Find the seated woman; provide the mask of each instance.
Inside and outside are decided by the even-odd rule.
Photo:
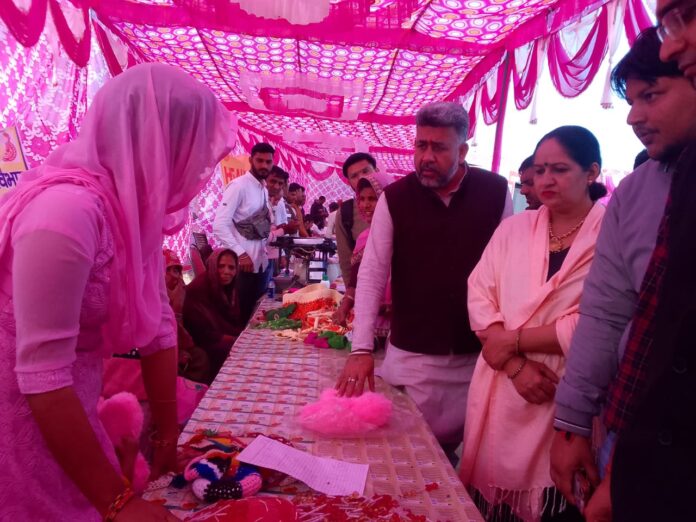
[[[385,187],[393,181],[391,177],[376,170],[360,179],[357,186],[357,199],[358,209],[362,217],[368,224],[368,228],[358,236],[351,260],[351,276],[346,285],[345,295],[333,318],[337,324],[345,325],[348,317],[353,307],[359,269],[368,239],[372,219],[377,202]],[[387,336],[389,326],[388,313],[391,295],[388,287],[385,297],[385,301],[380,312],[382,319],[376,326],[376,337],[383,338]]]
[[[166,248],[163,252],[165,263],[165,282],[170,305],[176,318],[177,326],[178,370],[178,375],[192,381],[209,385],[213,378],[210,374],[210,365],[209,358],[206,352],[195,344],[191,336],[183,325],[183,309],[186,293],[186,287],[183,277],[183,265],[175,252]]]
[[[206,351],[210,360],[212,376],[216,375],[226,359],[232,346],[243,329],[240,311],[238,294],[235,283],[238,265],[237,255],[230,249],[216,249],[206,261],[206,272],[197,276],[187,288],[183,309],[183,317],[184,325],[197,345]]]
[[[526,211],[501,222],[468,281],[468,303],[471,326],[484,344],[469,390],[460,478],[469,489],[479,508],[488,520],[584,520],[574,506],[567,506],[554,487],[549,471],[555,387],[564,371],[565,358],[578,317],[578,308],[584,280],[592,263],[596,241],[605,209],[597,200],[606,194],[606,189],[596,181],[601,169],[600,147],[594,135],[583,127],[565,126],[556,129],[542,138],[534,152],[535,190],[543,205],[539,210]]]

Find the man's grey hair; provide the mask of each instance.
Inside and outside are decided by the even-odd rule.
[[[466,141],[468,137],[469,123],[468,113],[461,104],[450,102],[433,102],[423,106],[416,114],[416,126],[441,127],[453,127],[462,141]]]

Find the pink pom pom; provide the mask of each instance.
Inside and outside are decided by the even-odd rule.
[[[146,488],[149,482],[150,468],[149,464],[140,452],[136,457],[132,487],[136,493],[142,493]]]
[[[111,440],[116,444],[123,439],[139,439],[143,424],[143,414],[142,409],[136,397],[132,394],[128,392],[120,392],[105,400],[100,400],[97,406],[98,414],[99,418]]]
[[[328,435],[339,435],[343,436],[364,434],[384,425],[388,422],[392,409],[392,403],[382,395],[374,392],[367,392],[358,397],[339,397],[335,389],[327,389],[322,392],[319,400],[303,407],[299,414],[299,422],[305,428]]]

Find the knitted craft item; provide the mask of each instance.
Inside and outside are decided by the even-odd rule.
[[[299,412],[298,420],[303,427],[319,433],[335,436],[351,436],[364,434],[374,430],[386,424],[391,416],[392,404],[390,400],[380,394],[372,392],[367,392],[358,397],[339,397],[335,389],[325,389],[321,394],[320,399],[316,402],[305,405]]]
[[[284,486],[294,482],[292,478],[280,472],[240,463],[235,457],[247,446],[245,441],[255,439],[261,433],[253,432],[245,433],[239,436],[234,436],[228,432],[217,432],[213,430],[198,430],[191,438],[180,446],[178,458],[184,459],[185,467],[183,475],[179,476],[181,483],[180,487],[185,487],[189,482],[196,498],[208,502],[223,499],[245,498],[254,495],[264,487]],[[266,434],[265,435],[292,447],[292,442],[278,435]]]
[[[225,499],[238,499],[254,495],[260,491],[263,485],[260,473],[257,467],[240,463],[236,458],[239,453],[238,451],[228,453],[215,449],[207,452],[203,455],[192,460],[185,469],[184,476],[188,481],[192,481],[192,490],[197,499],[209,502]]]

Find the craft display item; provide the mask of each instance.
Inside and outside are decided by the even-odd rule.
[[[280,318],[274,320],[266,321],[258,323],[252,328],[257,329],[285,330],[294,330],[302,328],[302,322],[298,320],[295,320],[287,318]]]
[[[351,344],[347,337],[341,333],[330,331],[323,331],[321,332],[310,332],[304,340],[304,344],[311,345],[320,348],[331,348],[341,350],[348,348],[349,350],[351,348]]]
[[[260,473],[257,467],[241,463],[236,458],[239,452],[226,452],[218,450],[211,450],[191,461],[184,471],[184,477],[187,481],[192,482],[191,488],[196,498],[209,502],[225,499],[238,499],[254,495],[260,491],[263,485]]]
[[[289,317],[295,311],[297,307],[296,303],[291,303],[282,307],[269,310],[264,313],[264,317],[266,321],[271,321]]]
[[[321,393],[319,401],[305,405],[300,411],[298,418],[300,424],[305,428],[326,435],[346,437],[365,434],[387,424],[392,412],[392,402],[381,394],[373,392],[366,392],[357,397],[340,397],[335,389],[326,389]]]

